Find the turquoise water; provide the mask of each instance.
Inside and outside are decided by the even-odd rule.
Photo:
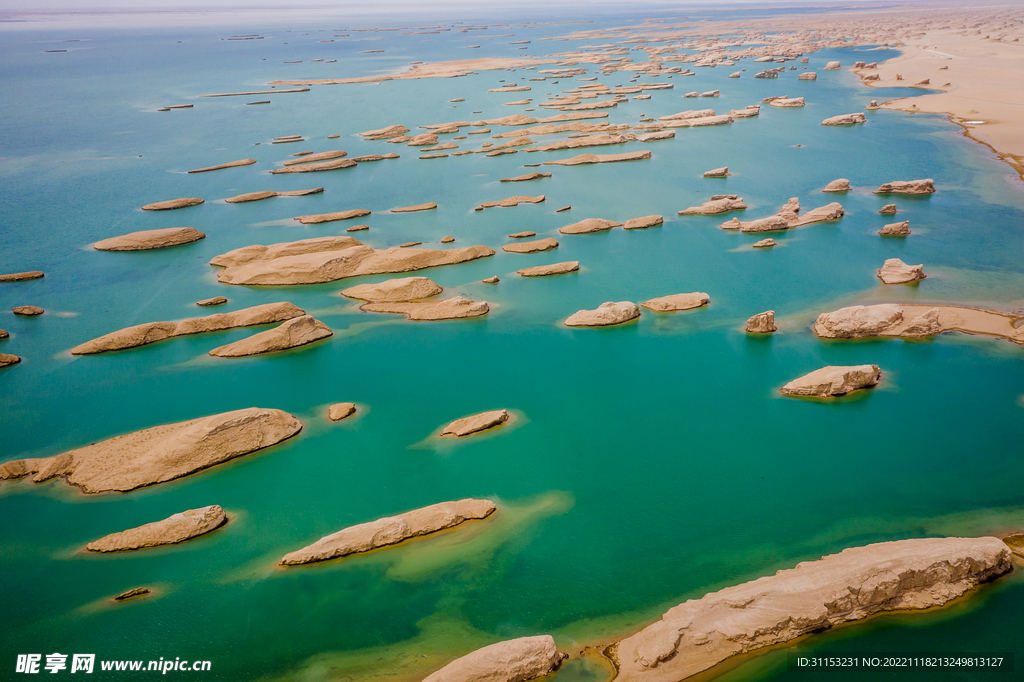
[[[62,484],[0,483],[1,679],[18,653],[93,652],[101,659],[210,659],[209,680],[418,679],[452,658],[498,639],[548,632],[568,651],[641,627],[678,602],[851,546],[906,537],[993,533],[1022,526],[1024,354],[1008,342],[954,334],[923,342],[822,343],[807,328],[816,313],[867,300],[972,302],[1012,310],[1022,306],[1021,183],[987,148],[965,139],[943,117],[875,111],[864,126],[831,130],[819,121],[907,91],[862,89],[848,71],[821,71],[824,61],[864,58],[854,49],[811,54],[816,82],[779,79],[728,78],[728,66],[672,79],[677,88],[607,110],[613,123],[710,106],[723,113],[781,93],[808,98],[804,110],[763,109],[760,117],[717,128],[678,130],[675,140],[587,151],[652,150],[650,162],[555,169],[551,179],[511,186],[497,180],[526,172],[522,166],[575,152],[419,160],[416,148],[360,140],[354,133],[395,123],[418,125],[508,115],[511,96],[485,90],[536,72],[483,72],[469,77],[325,87],[298,94],[197,100],[196,94],[255,89],[276,78],[356,76],[402,69],[408,62],[555,52],[604,41],[541,42],[541,37],[625,21],[610,16],[593,25],[488,30],[517,37],[485,41],[480,33],[419,36],[362,33],[318,43],[352,20],[204,28],[6,32],[0,44],[1,118],[0,272],[43,268],[46,279],[0,286],[1,352],[20,354],[24,362],[0,373],[0,454],[5,459],[50,455],[133,430],[249,406],[283,408],[305,421],[302,434],[280,446],[172,483],[123,495],[84,496]],[[530,229],[545,237],[574,220],[664,214],[660,229],[561,237],[558,251],[531,255],[507,254],[424,272],[451,293],[487,300],[494,308],[486,318],[429,324],[361,312],[337,291],[370,278],[303,287],[244,288],[217,284],[209,259],[232,248],[342,233],[348,222],[299,227],[292,216],[353,208],[371,209],[362,239],[377,248],[455,235],[458,245],[501,246],[507,233]],[[292,352],[231,361],[207,357],[207,350],[253,333],[248,329],[189,337],[113,354],[72,358],[71,346],[129,324],[202,315],[194,300],[227,295],[229,310],[287,299],[335,329],[332,340]],[[1024,590],[1018,572],[964,603],[932,614],[883,617],[793,645],[802,650],[896,651],[909,648],[1024,652],[1018,633]],[[493,520],[369,555],[288,572],[273,568],[279,556],[345,526],[445,500],[489,496],[503,507]],[[723,217],[679,217],[675,212],[726,191],[746,198],[746,219],[769,215],[794,195],[808,209],[839,199],[845,218],[773,236],[781,245],[767,253],[748,248],[759,237],[719,231]],[[232,516],[227,528],[185,545],[120,556],[83,556],[77,550],[99,536],[206,504],[220,504]],[[578,309],[687,291],[707,291],[709,307],[604,330],[566,329],[560,321]],[[825,404],[779,398],[778,386],[823,364],[880,364],[885,383],[869,394]],[[270,177],[268,171],[295,151],[340,149],[356,155],[397,151],[403,158],[326,173]],[[203,230],[207,240],[150,253],[96,253],[90,243],[130,231],[182,225]],[[493,434],[439,447],[430,434],[453,418],[503,406],[516,412],[516,423]],[[729,680],[790,679],[784,648],[754,658],[722,675]],[[930,276],[918,286],[883,289],[873,273],[890,256],[925,265]],[[869,191],[886,180],[934,177],[939,192],[927,198],[877,197]],[[231,205],[217,200],[247,191],[325,186],[323,195]],[[895,200],[915,234],[906,240],[880,240],[878,207]],[[580,273],[534,281],[513,275],[519,267],[579,259]],[[781,333],[757,340],[741,332],[747,316],[774,308]],[[473,212],[474,205],[519,193],[547,195],[543,204]],[[203,206],[154,214],[139,205],[180,196],[203,196]],[[556,676],[560,682],[606,679],[598,667],[575,660]],[[357,401],[361,414],[339,425],[325,421],[326,406],[337,401]],[[140,584],[156,588],[156,597],[112,607],[108,597]],[[185,170],[247,157],[257,165],[198,175]],[[847,195],[821,195],[820,187],[841,176],[858,188]],[[386,208],[437,201],[438,211],[390,216]],[[26,303],[47,308],[42,318],[17,318],[8,311]],[[726,180],[701,178],[702,171],[726,164],[734,175]],[[574,85],[534,83],[534,100]],[[684,91],[717,89],[717,100],[682,99]],[[272,137],[303,133],[304,143],[271,146]],[[266,41],[221,41],[228,35],[259,32]],[[196,109],[157,113],[155,108],[181,102]],[[976,679],[960,671],[928,680]],[[533,38],[527,52],[504,43]],[[281,64],[321,57],[338,63]],[[626,85],[627,73],[599,81]]]

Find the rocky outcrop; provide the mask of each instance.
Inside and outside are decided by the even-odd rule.
[[[406,133],[410,132],[410,129],[402,125],[393,125],[384,128],[362,132],[358,134],[368,140],[378,140],[389,139],[393,137],[397,137]]]
[[[496,643],[477,650],[452,662],[425,678],[422,682],[524,682],[546,676],[558,668],[565,655],[558,651],[551,636],[544,635],[514,639]]]
[[[470,519],[483,519],[496,512],[497,506],[489,500],[464,499],[457,501],[440,503],[401,514],[350,527],[324,537],[309,546],[286,555],[280,561],[280,565],[291,566],[313,563],[347,556],[399,543],[407,539],[425,535],[457,526]]]
[[[421,302],[369,303],[360,306],[361,310],[369,312],[402,314],[406,314],[409,320],[418,321],[433,321],[468,318],[486,315],[489,311],[488,302],[468,300],[460,295],[452,298],[444,300]]]
[[[581,310],[575,313],[565,320],[564,325],[574,327],[586,327],[609,326],[624,323],[640,317],[640,309],[636,304],[626,301],[621,302],[605,302],[596,309],[592,310]]]
[[[168,518],[105,536],[86,545],[86,550],[94,552],[114,552],[135,550],[179,543],[208,533],[224,525],[229,520],[223,509],[217,504],[174,514]]]
[[[137,587],[116,595],[113,599],[116,601],[122,601],[136,597],[143,596],[152,592],[151,589],[144,587]]]
[[[591,154],[586,154],[580,155],[566,159],[543,162],[543,165],[553,165],[568,166],[583,165],[601,163],[609,163],[642,160],[651,158],[651,151],[638,151],[618,154],[599,155]]]
[[[501,425],[510,418],[506,409],[500,409],[485,412],[458,419],[450,423],[441,431],[440,436],[452,435],[458,437],[464,437]]]
[[[243,203],[281,196],[289,197],[300,196],[305,196],[324,192],[324,187],[319,187],[306,190],[282,191],[260,191],[247,193],[228,198],[224,200],[227,203]]]
[[[703,118],[715,116],[715,111],[712,109],[706,109],[704,110],[690,110],[667,116],[659,117],[659,120],[663,121],[680,120],[686,120],[698,118]]]
[[[189,174],[193,174],[213,171],[230,168],[255,164],[257,160],[251,159],[243,159],[222,164],[190,170],[188,172]]]
[[[828,183],[822,192],[829,193],[847,192],[851,190],[849,179],[838,179]]]
[[[216,314],[198,318],[191,318],[175,322],[152,322],[125,328],[89,341],[73,348],[71,354],[76,355],[93,354],[132,348],[174,337],[235,328],[281,322],[304,315],[303,310],[287,302],[281,302],[256,306],[232,312]]]
[[[214,258],[210,264],[226,268],[218,274],[218,281],[229,284],[248,285],[285,285],[322,283],[358,276],[409,272],[438,266],[462,263],[493,255],[495,251],[485,246],[473,246],[442,250],[393,247],[379,251],[348,236],[342,237],[327,237],[266,246],[258,245],[242,248]]]
[[[758,334],[771,333],[777,331],[774,318],[775,314],[773,310],[769,310],[752,316],[747,321],[745,325],[745,332],[750,333]]]
[[[540,240],[512,243],[502,246],[503,251],[511,253],[519,253],[523,254],[540,252],[558,248],[559,242],[553,238],[546,238]]]
[[[569,261],[548,265],[536,266],[522,269],[517,271],[517,274],[524,277],[536,277],[565,274],[579,270],[579,261]]]
[[[400,213],[417,212],[427,210],[432,210],[437,208],[437,204],[433,202],[426,203],[403,207],[389,209],[391,213]]]
[[[751,248],[771,248],[779,244],[772,238],[767,238],[758,241],[753,244]]]
[[[332,160],[315,163],[303,163],[296,165],[279,168],[271,170],[271,174],[286,174],[316,172],[328,171],[338,169],[350,168],[358,165],[356,159],[341,158],[337,158]]]
[[[895,215],[898,211],[896,204],[888,204],[880,208],[879,213],[883,215]]]
[[[521,231],[523,232],[512,233],[508,235],[509,238],[518,239],[526,238],[536,236],[536,232],[532,231]]]
[[[503,207],[514,207],[521,203],[529,203],[534,204],[544,202],[546,195],[534,196],[536,197],[526,196],[518,196],[510,197],[498,201],[484,202],[480,203],[480,208]]]
[[[657,226],[662,225],[664,221],[663,216],[659,215],[650,215],[627,220],[623,225],[624,230],[644,229]]]
[[[808,72],[802,73],[798,75],[798,80],[805,80],[812,81],[816,80],[817,76],[816,72],[812,72]]]
[[[922,180],[902,181],[894,181],[882,184],[878,189],[873,192],[876,194],[892,194],[894,193],[912,195],[921,195],[935,193],[934,182],[932,179],[920,179]]]
[[[357,409],[355,403],[346,402],[330,405],[328,412],[328,417],[330,421],[335,422],[343,420],[355,413]]]
[[[227,303],[228,299],[222,296],[218,296],[207,299],[202,300],[197,302],[196,305],[202,307],[210,307],[222,305]]]
[[[134,232],[96,242],[93,246],[94,249],[102,251],[135,251],[165,248],[194,242],[206,238],[205,234],[191,227],[176,227]]]
[[[442,287],[426,277],[415,277],[389,279],[382,282],[363,284],[344,289],[341,294],[349,298],[371,302],[399,302],[420,300],[436,296],[442,292]]]
[[[898,258],[887,259],[883,265],[877,272],[877,276],[884,284],[905,284],[921,280],[926,277],[922,264],[912,266],[908,265]]]
[[[38,316],[44,314],[45,310],[41,307],[29,305],[17,306],[12,309],[12,311],[15,315],[24,316]]]
[[[12,354],[0,353],[0,368],[11,366],[17,364],[21,362],[21,358],[18,356]]]
[[[821,125],[830,126],[838,126],[851,125],[865,122],[866,118],[862,112],[848,114],[835,116],[826,119],[821,122]]]
[[[495,284],[500,282],[500,279],[496,276],[492,276],[481,280],[481,283],[491,284]]]
[[[708,294],[701,292],[696,292],[692,293],[684,293],[655,298],[645,301],[640,304],[643,307],[656,312],[670,312],[687,310],[704,306],[709,302],[709,298]]]
[[[728,167],[723,167],[710,170],[703,173],[703,177],[708,178],[723,178],[729,176]]]
[[[752,221],[741,221],[735,217],[721,224],[719,228],[727,230],[739,230],[746,233],[753,233],[771,231],[777,231],[789,229],[792,224],[780,215],[774,215],[764,218],[756,219]]]
[[[551,177],[551,173],[535,172],[513,177],[501,179],[501,182],[519,182]]]
[[[303,224],[319,224],[327,222],[340,221],[370,215],[371,211],[364,209],[352,209],[350,210],[320,214],[308,215],[295,217],[293,219]]]
[[[68,484],[80,488],[84,493],[123,492],[176,479],[281,442],[301,431],[302,423],[292,415],[277,409],[248,408],[202,418],[155,427],[117,437],[47,458],[14,460],[0,464],[0,479],[14,479],[30,476],[33,482],[39,483],[58,477],[64,477]]]
[[[782,387],[781,394],[788,396],[803,396],[824,398],[845,395],[854,391],[877,386],[882,373],[877,365],[859,365],[857,366],[827,366],[791,381]]]
[[[879,235],[884,236],[906,236],[911,234],[911,231],[909,227],[909,220],[896,223],[888,224],[884,226],[878,232]]]
[[[895,304],[880,304],[868,306],[861,305],[846,307],[833,312],[820,314],[813,326],[814,333],[821,338],[858,338],[875,336],[900,324],[903,320],[903,308]]]
[[[585,234],[609,230],[615,227],[621,227],[622,224],[611,220],[590,218],[563,227],[559,229],[560,233],[569,235],[574,234]]]
[[[824,206],[813,209],[790,221],[790,227],[800,227],[820,222],[826,222],[841,219],[845,213],[843,206],[837,202],[833,202]]]
[[[291,166],[323,161],[346,157],[348,152],[340,150],[333,150],[318,153],[304,154],[299,158],[284,161],[283,166]]]
[[[211,356],[228,358],[243,357],[286,350],[306,345],[333,335],[333,331],[323,323],[309,315],[304,315],[286,321],[276,328],[257,333],[249,337],[208,351]]]
[[[720,195],[713,196],[711,200],[705,202],[700,206],[692,207],[679,211],[679,215],[714,215],[739,210],[744,210],[748,207],[738,195]]]
[[[780,108],[797,108],[805,106],[805,101],[803,97],[792,98],[784,97],[774,98],[768,102],[769,106]]]
[[[838,61],[829,61],[824,68],[826,70],[837,70],[841,68],[841,63]]]
[[[7,282],[15,282],[26,281],[45,277],[43,271],[28,271],[26,272],[0,274],[0,283]]]
[[[171,210],[198,205],[204,203],[204,200],[200,198],[181,198],[177,199],[152,203],[143,206],[141,210],[150,211],[154,211]]]
[[[611,652],[620,667],[615,682],[675,682],[704,671],[731,657],[782,643],[847,622],[860,620],[877,613],[896,610],[917,610],[942,605],[985,582],[1011,571],[1010,550],[997,537],[910,539],[851,548],[815,561],[804,561],[795,567],[688,601],[667,611],[660,620],[612,646]]]

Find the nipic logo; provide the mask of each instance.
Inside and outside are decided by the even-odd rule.
[[[16,661],[16,673],[36,674],[40,672],[40,666],[42,659],[42,654],[18,654]],[[92,673],[94,669],[95,659],[95,654],[72,654],[70,672],[75,673],[79,672]],[[46,662],[42,667],[47,672],[53,674],[68,668],[67,662],[68,654],[54,653],[46,655]]]

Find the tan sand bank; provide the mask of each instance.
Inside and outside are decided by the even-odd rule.
[[[214,94],[200,95],[200,97],[216,97],[239,96],[247,96],[263,94],[296,93],[294,92],[306,92],[311,89],[307,87],[302,88],[265,90],[241,92],[220,93]]]
[[[907,236],[912,233],[909,226],[909,220],[896,223],[888,224],[882,227],[878,232],[879,235],[884,236]]]
[[[318,224],[327,222],[340,221],[370,215],[371,211],[364,209],[353,209],[344,211],[295,217],[293,219],[303,224]]]
[[[411,130],[400,123],[383,128],[377,129],[362,132],[358,135],[370,140],[384,140],[396,137],[403,136]]]
[[[520,195],[507,198],[502,200],[489,202],[482,202],[479,208],[504,207],[514,207],[521,203],[526,203],[535,204],[545,202],[545,195],[541,195],[533,197]]]
[[[589,218],[563,227],[558,229],[561,234],[585,234],[606,231],[623,225],[615,221],[603,219]]]
[[[202,307],[209,307],[222,305],[227,303],[228,299],[222,296],[218,296],[207,299],[202,300],[197,302],[196,305]]]
[[[433,267],[462,263],[494,255],[494,251],[485,246],[474,246],[442,250],[394,247],[389,249],[377,250],[350,237],[326,237],[267,246],[257,245],[234,250],[210,260],[212,265],[226,268],[218,274],[218,281],[229,284],[250,285],[282,285],[323,283],[357,276],[408,272]]]
[[[316,163],[307,163],[275,169],[271,170],[271,174],[279,174],[302,173],[326,171],[353,167],[357,165],[357,161],[353,159],[341,158],[329,161]]]
[[[333,422],[344,420],[355,413],[357,409],[355,403],[346,402],[330,405],[328,412],[328,419]]]
[[[461,438],[496,427],[508,421],[509,417],[506,408],[485,412],[458,419],[450,423],[441,431],[440,436],[454,435]]]
[[[300,165],[306,163],[310,163],[346,157],[348,152],[339,150],[316,153],[304,154],[299,158],[284,161],[282,165],[287,166]]]
[[[827,118],[821,122],[821,125],[828,126],[840,126],[851,125],[860,123],[864,123],[866,119],[863,113],[851,113]]]
[[[866,306],[852,306],[819,315],[813,326],[814,333],[821,338],[842,339],[876,337],[890,337],[919,338],[952,331],[994,336],[1024,344],[1024,326],[1016,326],[1022,318],[982,309],[945,305],[909,304],[878,304]]]
[[[351,161],[359,163],[370,162],[389,159],[397,159],[401,157],[395,153],[387,153],[389,154],[377,155],[367,155],[355,157],[351,157]]]
[[[205,234],[191,227],[177,227],[135,232],[99,241],[93,244],[94,249],[102,251],[138,251],[164,248],[191,243],[206,238]]]
[[[640,304],[643,307],[656,312],[670,312],[687,310],[701,307],[707,305],[710,300],[708,294],[701,292],[696,292],[692,293],[684,293],[655,298],[645,301]]]
[[[593,327],[617,325],[640,317],[640,309],[636,304],[626,301],[621,302],[605,302],[596,309],[592,310],[582,310],[578,311],[565,320],[564,325],[574,327]]]
[[[790,641],[802,636],[890,610],[917,610],[942,605],[978,586],[1012,570],[1009,548],[995,537],[910,539],[851,548],[765,577],[690,600],[667,611],[659,621],[612,646],[609,652],[619,667],[616,682],[677,682],[709,669],[730,657]]]
[[[657,226],[662,225],[664,221],[663,216],[659,215],[650,215],[627,220],[623,225],[624,230],[644,229]]]
[[[771,333],[777,331],[774,319],[774,310],[769,310],[755,315],[749,318],[745,325],[745,332],[750,333],[758,334]]]
[[[898,258],[886,259],[882,267],[876,272],[877,276],[885,284],[905,284],[915,282],[926,278],[922,264],[912,266],[908,265]]]
[[[132,348],[174,337],[241,327],[276,323],[304,315],[304,311],[289,303],[284,302],[260,305],[236,311],[216,314],[204,317],[186,319],[175,322],[152,322],[125,328],[97,338],[77,346],[70,351],[74,355],[93,354]]]
[[[524,277],[536,277],[565,274],[579,270],[579,261],[570,261],[560,263],[525,268],[517,271],[517,274]]]
[[[551,173],[536,172],[508,178],[501,179],[501,182],[519,182],[551,177]]]
[[[703,177],[708,178],[720,178],[729,177],[728,167],[722,167],[707,171],[703,173]]]
[[[204,200],[200,198],[182,198],[178,199],[152,203],[143,206],[141,210],[152,211],[171,210],[198,205],[204,203]]]
[[[151,589],[146,587],[136,587],[119,594],[114,597],[114,601],[122,601],[153,593]]]
[[[687,208],[678,212],[679,215],[714,215],[739,210],[745,210],[747,207],[742,198],[735,195],[716,195],[710,200],[704,203],[700,206]]]
[[[4,353],[0,353],[0,368],[11,366],[17,364],[21,362],[21,358],[18,356]]]
[[[16,315],[32,317],[44,314],[45,310],[41,307],[29,305],[22,306],[17,306],[12,309],[12,312]]]
[[[769,248],[779,245],[773,238],[765,238],[767,239],[760,240],[752,245],[752,248]]]
[[[211,356],[228,358],[243,357],[286,350],[306,345],[333,335],[333,331],[323,323],[309,315],[304,315],[286,321],[278,327],[255,334],[247,338],[208,351]]]
[[[504,641],[489,645],[459,658],[425,678],[422,682],[525,682],[546,676],[556,670],[567,655],[559,652],[551,636],[541,635]]]
[[[881,372],[877,365],[860,365],[856,366],[826,366],[789,382],[780,389],[783,395],[792,396],[805,396],[823,398],[845,395],[854,391],[876,386],[881,376]]]
[[[427,210],[432,210],[437,208],[437,204],[433,202],[426,203],[403,207],[389,209],[391,213],[402,213],[415,212]]]
[[[501,247],[504,252],[525,254],[541,252],[553,249],[558,248],[559,242],[553,238],[547,238],[539,240],[526,242],[511,243]]]
[[[901,181],[894,181],[882,184],[878,189],[873,192],[876,194],[897,194],[919,195],[930,194],[935,192],[933,179],[921,179],[923,180]]]
[[[248,408],[192,420],[150,428],[114,438],[48,458],[13,460],[0,465],[0,479],[16,479],[31,475],[33,482],[40,483],[56,477],[64,477],[68,484],[80,488],[84,493],[123,492],[176,479],[229,460],[276,444],[293,436],[301,430],[303,424],[290,414],[276,409]]]
[[[305,190],[283,191],[261,191],[248,193],[235,196],[224,200],[226,203],[241,203],[260,200],[280,196],[290,197],[291,196],[302,196],[323,193],[325,189],[322,187]]]
[[[523,232],[512,233],[508,235],[509,238],[518,239],[526,238],[536,236],[536,232],[532,231],[521,231]]]
[[[228,521],[228,516],[218,504],[173,514],[168,518],[105,536],[86,545],[86,550],[96,552],[111,552],[128,551],[180,543],[208,533],[222,526]]]
[[[251,165],[257,162],[253,159],[243,159],[213,166],[189,170],[188,173],[193,174],[213,171],[230,168]]]
[[[367,303],[359,307],[361,310],[369,312],[401,314],[407,315],[407,319],[413,321],[434,321],[469,318],[485,315],[489,312],[489,304],[484,301],[472,301],[461,296],[457,296],[450,299],[431,301],[399,302],[389,303]]]
[[[350,527],[324,537],[309,546],[286,555],[280,561],[280,565],[291,566],[314,563],[347,556],[399,543],[407,539],[429,534],[457,526],[468,520],[486,518],[496,511],[496,505],[488,500],[465,499],[457,501],[435,504],[392,517],[387,517],[371,522]]]
[[[415,64],[406,72],[397,74],[337,79],[324,79],[273,81],[269,85],[327,85],[378,82],[394,80],[466,76],[475,71],[500,70],[554,63],[559,60],[550,59],[518,58],[482,58],[474,59]]]
[[[42,278],[46,275],[41,271],[28,271],[16,273],[0,274],[0,282],[16,282],[32,280]]]
[[[825,188],[821,189],[823,193],[832,193],[847,192],[851,190],[850,184],[848,179],[838,179],[828,183]]]
[[[395,278],[376,283],[361,284],[342,290],[341,295],[350,298],[375,303],[385,303],[421,300],[435,296],[441,293],[443,289],[427,277],[415,276],[403,278]]]
[[[543,162],[543,165],[553,165],[570,166],[600,163],[609,163],[650,159],[651,155],[651,151],[639,151],[617,154],[600,155],[590,154],[586,154],[580,155],[566,159]]]

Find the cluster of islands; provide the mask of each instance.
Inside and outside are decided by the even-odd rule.
[[[738,67],[729,77],[773,79],[800,66],[798,80],[817,81],[810,57],[822,48],[900,41],[871,22],[854,35],[818,26],[787,32],[744,31],[741,37],[693,36],[689,26],[648,22],[640,26],[574,32],[570,37],[614,42],[536,58],[487,58],[414,65],[403,73],[340,79],[273,80],[273,89],[207,94],[203,98],[310,92],[310,88],[395,80],[460,76],[487,70],[521,70],[533,77],[489,90],[516,96],[504,104],[524,112],[486,119],[389,125],[358,133],[363,139],[380,142],[382,153],[351,157],[343,149],[293,153],[270,174],[357,172],[360,165],[400,159],[391,149],[412,148],[422,161],[476,154],[492,157],[523,153],[526,168],[545,167],[500,180],[518,187],[542,187],[545,180],[581,165],[651,161],[648,145],[669,144],[679,135],[699,135],[702,128],[738,124],[759,116],[761,107],[804,108],[807,98],[780,94],[726,113],[701,107],[633,124],[609,123],[607,110],[676,89],[673,82],[637,83],[641,76],[685,79],[695,68]],[[730,658],[883,612],[938,607],[1012,570],[1017,544],[994,537],[909,539],[855,547],[680,604],[646,627],[601,646],[622,681],[675,682],[705,671]],[[381,249],[347,234],[245,246],[226,251],[208,261],[226,294],[194,302],[202,309],[229,304],[231,286],[303,286],[377,275],[401,276],[347,287],[338,293],[368,314],[403,316],[410,323],[461,320],[492,314],[489,302],[449,294],[429,277],[410,273],[490,258],[499,250],[523,256],[519,278],[571,277],[582,264],[552,254],[587,236],[612,230],[645,230],[664,226],[664,215],[593,216],[584,205],[558,208],[584,218],[566,221],[553,237],[519,230],[504,244],[463,244],[463,237],[447,235],[433,249],[417,242]],[[176,480],[272,447],[294,437],[305,426],[299,418],[280,409],[253,407],[140,430],[48,457],[12,460],[0,464],[0,480],[63,481],[83,494],[126,493]],[[225,312],[135,325],[78,342],[69,351],[75,357],[109,353],[227,329],[264,327],[244,339],[207,349],[209,356],[226,360],[281,352],[324,341],[335,331],[291,302],[278,301]],[[819,312],[810,329],[822,341],[880,338],[921,339],[949,332],[976,334],[1024,344],[1024,318],[992,309],[916,302],[848,306]],[[303,570],[302,565],[343,560],[467,524],[486,524],[503,510],[491,499],[448,500],[340,529],[321,538],[296,538],[295,548],[276,560],[279,571]],[[847,179],[821,179],[822,204],[805,211],[798,197],[780,199],[775,213],[747,217],[743,196],[717,193],[696,206],[679,206],[678,216],[721,216],[723,249],[731,233],[767,233],[750,247],[769,250],[778,245],[770,234],[843,220],[842,195],[856,190]],[[423,682],[521,682],[551,674],[568,656],[549,634],[500,641],[464,655],[428,675]],[[213,532],[230,532],[231,517],[213,504],[108,534],[86,544],[81,551],[103,553],[133,552],[190,541]],[[559,324],[601,334],[600,328],[629,324],[646,315],[699,314],[715,293],[667,291],[651,299],[608,301],[593,309],[566,310]],[[781,396],[827,401],[884,383],[886,367],[863,365],[817,367],[775,388]],[[90,245],[99,252],[130,252],[178,248],[207,238],[201,226],[151,229],[104,238]],[[438,426],[431,439],[461,439],[502,432],[515,418],[514,406],[480,405],[481,411]],[[261,188],[254,173],[252,190],[236,196],[161,199],[140,207],[147,212],[182,211],[215,199],[231,204],[324,194],[324,187],[285,191]],[[354,221],[379,213],[416,214],[437,209],[435,201],[408,206],[340,206],[328,213],[298,215],[293,219],[304,226]],[[881,216],[898,215],[903,196],[926,197],[937,191],[934,180],[879,178],[872,192],[887,198]],[[908,264],[894,256],[879,263],[875,275],[883,286],[911,285],[927,277],[926,264]],[[736,330],[751,336],[800,332],[776,321],[776,310],[755,310]],[[540,191],[490,199],[465,209],[510,211],[548,199]],[[853,69],[869,87],[882,84],[885,65],[828,61],[821,70]],[[913,239],[911,221],[894,219],[877,230],[881,240]],[[821,126],[859,126],[868,120],[864,112],[830,112]],[[254,158],[195,168],[188,173],[251,172]],[[353,402],[335,402],[321,417],[331,423],[346,420],[363,408]],[[579,81],[543,101],[533,101],[533,86]],[[42,270],[0,274],[0,284],[45,278]],[[141,585],[111,598],[123,602],[153,593]],[[565,155],[559,152],[626,145],[627,151]],[[0,352],[0,368],[16,372],[22,357]],[[722,95],[719,90],[691,91],[682,96],[709,102]],[[12,312],[36,317],[47,311],[26,301]],[[624,72],[633,78],[613,87],[597,81]],[[705,171],[706,178],[729,178],[728,166]],[[368,224],[352,224],[345,232],[374,234]],[[304,142],[300,135],[280,135],[273,144]],[[873,101],[865,110],[903,105]],[[497,274],[481,281],[500,287]],[[168,105],[162,112],[194,105]],[[633,61],[638,50],[647,61]]]

